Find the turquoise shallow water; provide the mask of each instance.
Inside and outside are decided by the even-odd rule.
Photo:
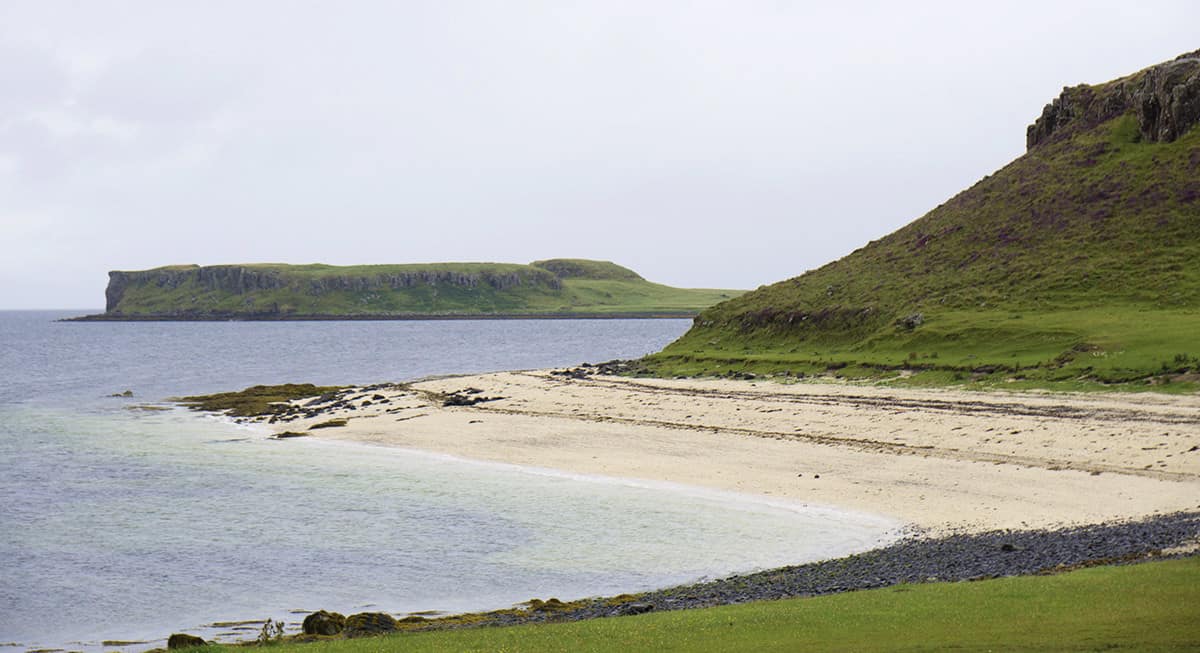
[[[269,617],[295,622],[302,610],[454,611],[502,607],[534,597],[566,599],[637,590],[866,549],[891,534],[894,524],[885,520],[751,500],[739,495],[467,461],[417,452],[343,443],[267,440],[263,431],[179,409],[143,410],[173,395],[287,381],[338,383],[410,379],[431,374],[552,366],[633,356],[659,348],[687,328],[684,321],[73,324],[53,322],[51,313],[0,313],[0,458],[4,469],[0,491],[0,640],[17,648],[100,649],[102,640],[158,640],[179,629],[227,639],[254,635],[211,623]],[[107,397],[128,388],[132,399]]]

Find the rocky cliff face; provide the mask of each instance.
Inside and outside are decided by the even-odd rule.
[[[141,271],[110,271],[106,294],[106,313],[119,312],[122,299],[131,288],[150,286],[169,289],[191,286],[204,291],[216,291],[237,295],[290,288],[314,297],[330,292],[396,290],[422,285],[473,288],[488,286],[497,290],[504,290],[525,285],[542,286],[555,290],[562,288],[560,279],[548,271],[531,268],[527,270],[507,272],[465,272],[446,270],[421,270],[409,272],[390,271],[377,274],[337,274],[321,275],[293,274],[275,269],[233,265],[212,266],[180,266]]]
[[[1027,149],[1032,149],[1042,143],[1064,137],[1079,130],[1087,129],[1132,111],[1136,114],[1142,140],[1157,142],[1172,142],[1200,121],[1200,49],[1122,79],[1099,86],[1082,85],[1064,88],[1062,94],[1045,107],[1041,115],[1027,130]]]

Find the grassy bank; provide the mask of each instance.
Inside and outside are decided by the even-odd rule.
[[[1200,557],[1085,569],[1059,575],[1007,578],[975,582],[915,584],[826,596],[555,624],[398,635],[388,637],[272,646],[279,653],[360,653],[384,651],[584,651],[623,653],[630,651],[779,651],[814,650],[878,651],[993,650],[1052,651],[1134,650],[1141,651],[1196,650],[1200,645]]]
[[[781,344],[775,334],[750,332],[734,336],[689,334],[665,350],[644,360],[654,374],[664,376],[697,376],[748,373],[793,377],[818,376],[839,379],[870,379],[911,386],[963,385],[984,388],[1079,390],[1152,390],[1162,392],[1195,392],[1200,390],[1200,347],[1194,339],[1200,324],[1200,313],[1193,310],[1146,310],[1135,306],[1081,307],[1073,310],[1033,312],[947,311],[931,315],[916,331],[852,343],[797,341]]]

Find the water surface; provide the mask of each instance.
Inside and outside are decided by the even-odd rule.
[[[302,610],[454,611],[499,608],[536,597],[568,599],[640,590],[870,548],[895,526],[886,520],[759,501],[735,494],[618,479],[586,477],[350,443],[268,440],[264,431],[169,406],[165,397],[280,382],[332,384],[406,380],[436,374],[562,366],[639,355],[658,349],[687,329],[685,320],[576,320],[384,322],[54,323],[64,313],[0,312],[0,551],[0,640],[21,647],[101,648],[102,640],[157,640],[181,630],[224,639],[254,636],[211,623],[269,617],[295,622]],[[129,388],[133,398],[109,397]]]

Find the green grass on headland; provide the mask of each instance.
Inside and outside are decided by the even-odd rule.
[[[971,383],[1075,389],[1116,386],[1192,391],[1200,387],[1200,148],[1200,124],[1170,143],[1142,142],[1132,113],[1042,144],[905,227],[819,269],[748,293],[704,311],[687,334],[645,362],[652,373],[667,376],[743,372],[840,375],[845,377],[896,378],[898,382],[920,384]]]
[[[772,334],[750,333],[737,337],[716,336],[693,350],[686,349],[694,339],[693,333],[646,360],[651,370],[662,376],[696,376],[749,373],[786,379],[809,376],[851,380],[862,379],[911,386],[963,385],[969,387],[1018,390],[1036,388],[1070,391],[1107,390],[1146,390],[1187,393],[1200,389],[1200,311],[1146,311],[1131,307],[1088,307],[1072,311],[1048,312],[1027,316],[996,311],[946,311],[934,315],[918,329],[901,337],[881,337],[858,343],[830,343],[797,342],[784,351]]]
[[[511,315],[612,315],[693,316],[704,308],[739,295],[742,291],[675,288],[647,281],[633,271],[609,262],[577,259],[552,259],[527,265],[496,263],[447,263],[349,266],[261,264],[207,266],[169,266],[150,270],[110,273],[105,317],[135,319],[151,317],[185,319],[242,318],[265,319],[293,319],[297,317],[446,316],[479,317]]]
[[[393,635],[388,637],[270,646],[276,653],[339,653],[489,651],[561,651],[628,653],[634,651],[726,652],[731,651],[1096,651],[1100,650],[1173,651],[1200,650],[1200,557],[1123,566],[1096,567],[1053,576],[1016,577],[973,582],[908,585],[825,596],[556,624]]]

